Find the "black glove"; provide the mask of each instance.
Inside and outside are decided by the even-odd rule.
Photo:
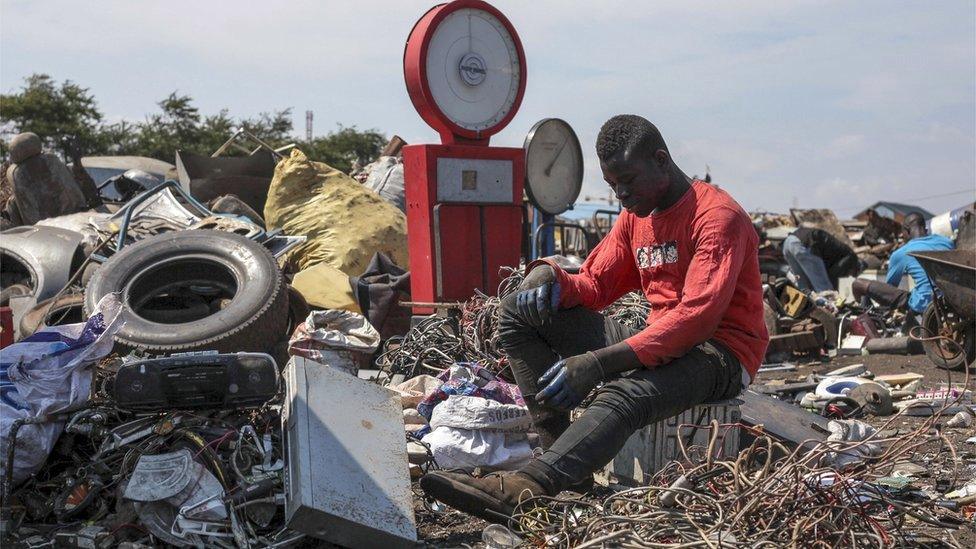
[[[538,387],[543,387],[535,396],[537,401],[547,406],[562,410],[573,410],[595,388],[598,383],[613,375],[638,368],[642,366],[636,354],[625,341],[609,347],[563,359],[557,362],[537,380]]]
[[[516,307],[521,317],[531,326],[542,326],[558,308],[561,291],[555,272],[550,265],[542,265],[533,269],[526,277],[520,286],[519,292],[516,297]]]
[[[544,388],[535,395],[536,400],[544,405],[561,410],[571,410],[576,407],[597,384],[604,379],[604,374],[599,361],[593,353],[587,353],[560,360],[556,363],[539,378],[537,384]]]

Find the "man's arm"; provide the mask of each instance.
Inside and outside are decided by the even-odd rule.
[[[680,303],[668,312],[656,318],[654,322],[642,331],[626,340],[644,366],[653,367],[682,356],[695,346],[711,338],[725,314],[734,293],[743,262],[748,259],[755,260],[757,251],[757,236],[750,223],[739,212],[722,208],[710,212],[695,233],[695,251],[686,274]]]
[[[888,269],[886,275],[886,283],[892,286],[898,287],[904,274],[904,271],[907,264],[908,255],[902,247],[894,251],[889,259]]]
[[[606,237],[591,251],[577,275],[570,275],[553,262],[545,261],[554,268],[561,291],[559,304],[560,308],[570,308],[578,305],[593,310],[601,310],[625,294],[639,288],[641,284],[639,274],[630,244],[631,238],[632,216],[622,214],[617,220]]]

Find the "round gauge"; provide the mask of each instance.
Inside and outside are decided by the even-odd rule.
[[[415,107],[426,122],[451,143],[455,137],[470,140],[484,140],[504,128],[516,113],[524,94],[526,80],[525,57],[519,38],[509,21],[495,8],[480,0],[457,0],[433,8],[418,21],[409,35],[404,54],[404,72],[408,92]]]
[[[583,179],[583,158],[580,143],[571,126],[561,119],[549,118],[536,123],[529,132],[524,143],[525,156],[526,184],[525,188],[531,203],[542,212],[556,216],[572,207],[580,193]]]

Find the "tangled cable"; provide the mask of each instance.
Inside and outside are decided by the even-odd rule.
[[[644,328],[648,317],[651,312],[651,306],[642,293],[638,292],[630,292],[622,297],[602,311],[602,314],[623,324],[631,328],[639,330]]]
[[[926,527],[953,528],[960,524],[939,515],[949,513],[931,502],[919,502],[871,481],[886,476],[898,457],[932,439],[926,436],[859,469],[842,472],[817,464],[828,452],[849,451],[860,442],[841,449],[835,444],[818,443],[805,454],[790,450],[759,430],[753,443],[734,458],[720,460],[705,451],[696,462],[674,462],[652,478],[650,485],[619,492],[597,502],[566,498],[534,497],[522,500],[510,522],[510,527],[524,538],[524,546],[581,547],[839,547],[917,546],[926,539],[941,544]],[[742,425],[722,425],[712,424],[712,442],[724,428],[749,428]]]
[[[436,373],[456,362],[475,362],[508,381],[514,380],[508,368],[507,358],[499,342],[498,325],[501,300],[518,289],[524,278],[523,271],[505,266],[506,276],[499,285],[496,296],[490,296],[476,290],[473,297],[459,306],[460,313],[446,316],[432,315],[422,320],[405,335],[388,339],[375,362],[377,368],[391,376],[399,374],[408,379],[423,373]],[[651,308],[643,295],[633,291],[603,310],[603,314],[635,329],[643,328]]]
[[[939,452],[951,457],[953,486],[959,481],[959,460],[952,442],[936,427],[944,412],[961,401],[962,393],[937,410],[910,434],[888,438],[881,438],[905,412],[893,416],[873,434],[856,442],[807,440],[792,451],[761,429],[740,424],[710,424],[708,447],[685,447],[681,430],[696,426],[680,425],[677,439],[683,458],[668,465],[652,477],[646,486],[619,492],[599,501],[554,497],[529,497],[521,501],[509,522],[509,528],[522,537],[522,546],[571,547],[896,547],[959,547],[951,531],[966,520],[951,510],[952,502],[933,500],[916,491],[890,488],[880,480],[891,476],[896,465],[912,459],[925,444],[940,442]],[[720,457],[721,439],[732,429],[740,429],[754,436],[753,443],[733,457]],[[838,454],[864,458],[846,466],[831,466]],[[874,442],[884,449],[867,455],[859,450]],[[968,387],[971,378],[967,369],[963,386]]]
[[[479,292],[460,306],[460,315],[455,314],[446,316],[431,315],[423,319],[404,336],[391,338],[384,343],[382,352],[376,359],[376,367],[391,376],[398,374],[408,378],[424,373],[437,373],[457,362],[474,362],[509,380],[510,376],[504,374],[507,367],[507,360],[498,342],[498,319],[501,299],[518,289],[523,277],[520,270],[505,267],[508,275],[499,285],[496,297]]]

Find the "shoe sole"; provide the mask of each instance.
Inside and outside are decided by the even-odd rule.
[[[503,503],[480,490],[433,475],[429,475],[422,478],[420,484],[425,493],[451,507],[468,514],[476,516],[492,523],[506,524],[514,509],[507,509]]]

